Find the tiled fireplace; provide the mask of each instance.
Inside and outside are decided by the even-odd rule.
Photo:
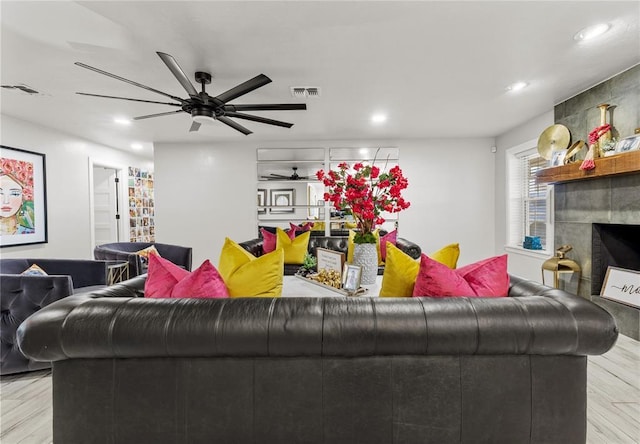
[[[605,308],[614,315],[621,333],[640,341],[640,310],[599,296],[606,270],[610,266],[640,270],[640,174],[627,175],[576,181],[555,185],[555,246],[570,244],[574,248],[567,256],[578,262],[583,270],[578,289],[579,295],[592,300]]]

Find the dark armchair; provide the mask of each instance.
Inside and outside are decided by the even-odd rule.
[[[42,308],[58,300],[79,292],[96,290],[105,287],[107,283],[107,262],[77,259],[0,259],[0,302],[1,306],[0,361],[0,371],[2,375],[49,368],[51,363],[34,361],[24,356],[16,345],[16,331],[21,322]],[[21,273],[35,263],[46,272],[47,276],[22,275]]]
[[[107,260],[127,261],[129,264],[129,276],[134,277],[146,273],[146,265],[143,261],[142,257],[135,253],[153,245],[156,249],[161,257],[169,261],[190,271],[192,266],[192,248],[160,243],[140,242],[118,242],[99,245],[94,248],[94,259]]]

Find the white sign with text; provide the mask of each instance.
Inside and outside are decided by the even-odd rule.
[[[629,270],[615,267],[608,267],[601,293],[601,297],[607,298],[621,302],[625,304],[640,308],[640,271]]]

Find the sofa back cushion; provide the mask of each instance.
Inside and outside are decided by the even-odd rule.
[[[26,259],[0,259],[0,274],[20,274],[30,267],[30,262]]]

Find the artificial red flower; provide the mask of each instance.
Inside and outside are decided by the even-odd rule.
[[[409,207],[410,203],[401,196],[402,191],[408,187],[408,180],[404,177],[401,169],[397,165],[391,168],[388,173],[382,173],[379,167],[366,165],[361,162],[354,163],[352,171],[346,161],[338,164],[338,170],[330,170],[326,172],[320,169],[315,175],[328,188],[324,195],[324,200],[332,203],[336,210],[350,210],[360,231],[356,236],[362,236],[372,233],[376,225],[384,224],[385,220],[380,214],[384,212],[396,213]]]

